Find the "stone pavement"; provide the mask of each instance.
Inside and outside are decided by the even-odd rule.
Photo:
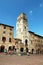
[[[43,55],[38,54],[40,55],[33,55],[27,56],[23,56],[11,55],[0,54],[0,65],[43,65]]]

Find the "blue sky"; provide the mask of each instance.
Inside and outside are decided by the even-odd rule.
[[[14,37],[16,37],[16,21],[19,14],[23,12],[26,14],[28,21],[28,30],[30,30],[36,33],[37,34],[42,35],[43,37],[43,0],[0,0],[0,23],[6,24],[9,25],[14,26]]]

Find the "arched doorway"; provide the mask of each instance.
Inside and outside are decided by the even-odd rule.
[[[20,48],[20,52],[23,52],[24,48],[22,48],[24,47]]]
[[[28,52],[28,40],[26,39],[25,41],[26,53]]]
[[[8,50],[11,50],[12,49],[10,45]]]
[[[26,38],[25,42],[25,46],[28,46],[28,40]]]
[[[34,49],[32,49],[32,55],[34,53]]]
[[[0,52],[4,52],[5,46],[3,44],[0,48]]]
[[[15,48],[15,46],[13,46],[13,51]]]
[[[15,48],[15,46],[9,46],[9,50],[14,50]]]
[[[28,48],[26,48],[26,54],[28,52]]]

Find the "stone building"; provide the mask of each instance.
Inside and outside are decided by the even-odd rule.
[[[43,52],[43,37],[34,33],[35,32],[29,31],[28,30],[28,21],[26,17],[25,13],[21,13],[18,17],[17,19],[16,26],[16,38],[21,39],[23,44],[24,44],[26,50],[27,47],[29,49],[31,53],[36,53]]]
[[[14,27],[12,26],[7,25],[0,23],[0,51],[3,52],[4,52],[4,49],[7,49],[8,51],[9,46],[12,46],[12,41],[14,34]]]
[[[30,49],[32,53],[43,53],[43,37],[34,33],[35,32],[29,31],[30,35],[30,39],[31,43],[30,45]]]
[[[22,40],[17,38],[13,38],[12,41],[14,49],[15,50],[16,48],[16,52],[20,52],[21,45],[20,47],[21,43],[22,45]]]
[[[21,39],[23,44],[25,45],[23,46],[27,46],[29,49],[29,43],[30,43],[29,39],[28,26],[28,21],[26,17],[25,13],[21,13],[18,17],[17,19],[16,26],[16,38]]]
[[[21,13],[18,17],[17,19],[16,26],[16,38],[14,38],[14,27],[9,25],[1,24],[0,22],[0,52],[4,52],[5,49],[9,50],[12,49],[14,50],[15,48],[15,50],[18,49],[17,52],[19,51],[23,52],[24,51],[28,52],[29,49],[31,53],[43,53],[43,37],[34,33],[35,32],[29,31],[28,30],[28,21],[25,13]]]

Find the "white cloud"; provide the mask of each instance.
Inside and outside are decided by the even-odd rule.
[[[43,5],[41,4],[40,5],[41,8]]]
[[[31,9],[29,13],[32,15],[32,11],[33,12]]]

